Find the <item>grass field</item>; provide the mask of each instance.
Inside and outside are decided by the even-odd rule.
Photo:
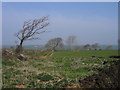
[[[68,87],[70,86],[74,88],[79,87],[80,87],[79,83],[78,82],[79,80],[94,74],[96,74],[98,73],[98,69],[102,68],[107,67],[111,64],[109,63],[104,64],[103,62],[106,61],[108,62],[113,61],[120,60],[116,58],[109,58],[109,56],[118,55],[118,51],[116,50],[110,50],[92,51],[88,51],[82,50],[84,51],[54,51],[56,52],[50,51],[45,51],[43,52],[39,51],[35,51],[35,54],[27,54],[29,55],[29,59],[26,61],[16,60],[18,59],[12,58],[13,59],[3,57],[2,61],[3,69],[3,88],[45,88],[51,88]]]

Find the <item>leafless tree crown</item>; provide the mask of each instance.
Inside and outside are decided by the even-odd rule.
[[[66,42],[66,43],[70,45],[76,43],[76,36],[69,36]]]
[[[99,43],[95,43],[91,45],[93,49],[94,48],[96,48],[94,49],[99,48]]]
[[[53,50],[56,50],[56,48],[60,48],[63,47],[63,42],[62,38],[55,38],[51,39],[47,42],[46,47],[47,47]]]
[[[22,30],[20,30],[17,34],[16,32],[16,37],[20,40],[26,40],[39,39],[38,37],[34,37],[35,35],[40,34],[46,31],[45,30],[41,31],[43,30],[40,30],[49,25],[49,22],[47,22],[48,18],[48,17],[49,16],[46,16],[39,19],[31,20],[29,20],[24,22]]]
[[[37,35],[42,33],[46,31],[43,29],[49,25],[49,22],[47,22],[48,20],[48,16],[45,16],[39,19],[29,20],[24,22],[22,29],[23,30],[21,30],[17,33],[15,35],[19,40],[20,42],[18,46],[17,44],[16,52],[18,52],[18,53],[22,51],[22,45],[24,41],[29,40],[39,39],[39,37],[34,37],[37,36]]]
[[[66,41],[66,42],[70,49],[72,49],[73,45],[77,44],[76,43],[76,36],[69,36],[67,40]]]

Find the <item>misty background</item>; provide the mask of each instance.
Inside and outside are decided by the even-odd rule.
[[[116,2],[68,2],[15,2],[3,2],[2,5],[2,42],[3,46],[10,45],[16,45],[14,41],[19,40],[13,35],[16,33],[20,30],[22,29],[23,22],[27,20],[41,18],[42,16],[46,16],[49,15],[49,20],[50,24],[47,28],[47,32],[41,34],[38,36],[42,39],[39,40],[25,41],[23,45],[43,45],[47,43],[47,41],[53,38],[60,37],[64,40],[64,44],[65,43],[68,37],[72,35],[75,36],[77,40],[76,45],[80,45],[98,43],[102,45],[118,45],[118,3]]]

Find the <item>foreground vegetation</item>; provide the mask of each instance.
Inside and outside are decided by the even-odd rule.
[[[97,74],[99,70],[110,66],[114,61],[119,61],[119,58],[111,58],[108,56],[118,56],[118,51],[116,50],[107,50],[95,51],[93,50],[89,51],[85,50],[81,51],[54,51],[56,52],[50,51],[42,51],[38,50],[34,51],[32,50],[28,50],[24,53],[28,55],[29,59],[25,61],[22,61],[14,57],[10,56],[9,58],[5,57],[2,58],[3,72],[3,88],[65,88],[80,88],[81,86],[79,82],[79,80],[83,80],[85,78],[94,75],[92,74]]]

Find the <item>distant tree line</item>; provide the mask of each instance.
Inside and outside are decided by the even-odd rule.
[[[49,24],[48,20],[48,16],[44,16],[44,17],[37,19],[25,21],[21,30],[14,35],[18,38],[19,42],[18,46],[17,44],[16,51],[17,53],[21,53],[23,50],[23,45],[24,41],[28,40],[32,40],[39,39],[38,35],[45,32],[46,31],[45,29]],[[48,49],[55,50],[53,51],[60,50],[66,50],[64,49],[73,50],[81,50],[79,49],[90,50],[101,50],[100,44],[99,43],[95,43],[90,45],[91,44],[87,44],[83,45],[82,49],[81,47],[80,45],[77,45],[77,40],[76,36],[72,35],[70,37],[69,35],[66,41],[66,44],[64,44],[63,39],[59,37],[54,38],[49,40],[48,41],[45,46]],[[108,50],[112,49],[112,45],[110,45],[105,48]],[[120,43],[120,39],[119,38],[118,43]],[[65,47],[66,46],[68,47]]]
[[[66,44],[64,44],[63,39],[59,37],[48,40],[48,41],[45,46],[48,50],[49,49],[56,51],[57,50],[102,50],[101,45],[98,43],[91,44],[79,45],[76,44],[77,40],[78,39],[74,36],[69,36],[66,41]],[[104,48],[106,50],[111,50],[112,49],[112,45],[109,45]]]

